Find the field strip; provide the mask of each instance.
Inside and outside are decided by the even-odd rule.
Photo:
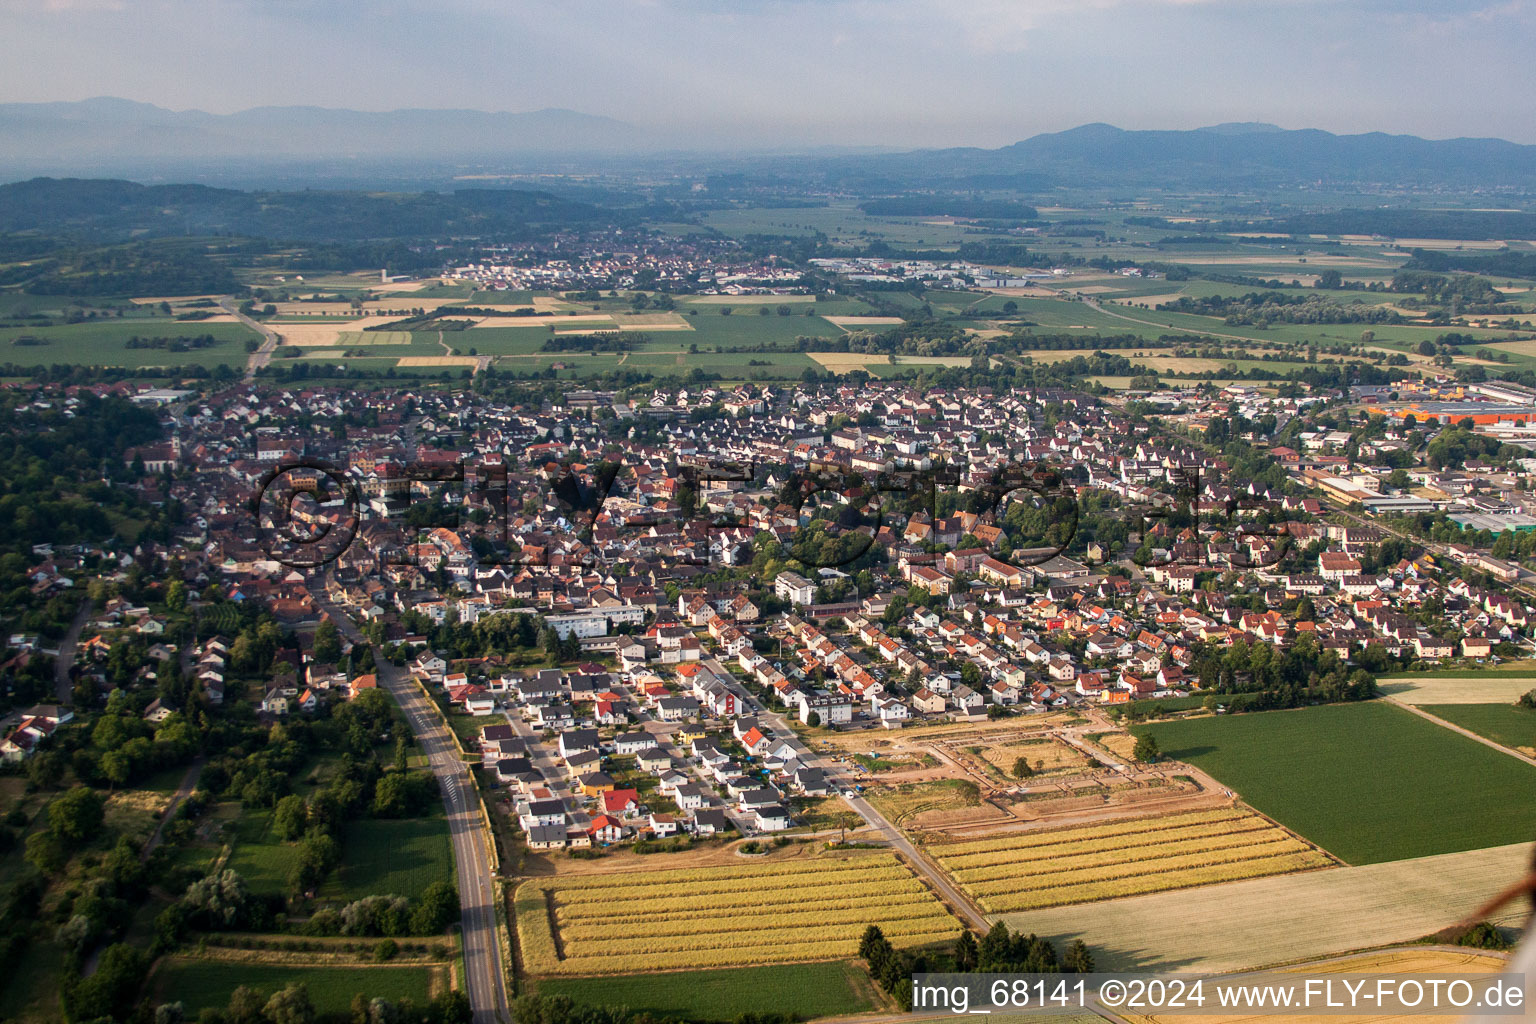
[[[1094,949],[1098,970],[1236,971],[1417,939],[1453,924],[1525,874],[1530,856],[1529,844],[1514,845],[1362,866],[1278,876],[1000,916],[1012,928],[1056,939],[1059,945],[1080,937]],[[1524,919],[1524,908],[1512,905],[1495,923],[1517,925]]]
[[[521,326],[536,327],[563,324],[601,323],[611,325],[615,324],[613,318],[606,314],[549,314],[541,315],[520,316],[509,318],[487,318],[472,325],[469,329],[486,328],[517,327]]]
[[[835,326],[845,329],[856,328],[864,326],[891,326],[901,324],[905,322],[902,317],[886,316],[833,316],[829,315],[822,318]]]
[[[723,305],[769,303],[795,303],[799,302],[812,303],[817,299],[814,295],[760,295],[712,295],[691,297],[687,300],[690,305]]]
[[[457,366],[474,367],[478,365],[478,359],[474,357],[436,356],[408,356],[399,358],[396,365],[400,367],[448,367]]]
[[[1536,687],[1536,676],[1517,677],[1485,675],[1481,676],[1470,675],[1465,677],[1406,679],[1384,679],[1379,682],[1380,689],[1399,703],[1416,705],[1421,704],[1474,704],[1513,703],[1522,695]]]
[[[1536,759],[1447,720],[1434,715],[1414,705],[1400,701],[1387,696],[1386,701],[1397,705],[1427,720],[1528,764],[1536,767]]]

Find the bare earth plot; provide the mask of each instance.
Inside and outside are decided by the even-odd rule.
[[[1536,687],[1536,676],[1520,677],[1470,676],[1453,678],[1428,678],[1409,680],[1383,680],[1379,685],[1383,692],[1406,704],[1469,704],[1512,703],[1525,693]]]
[[[1227,972],[1415,940],[1454,924],[1526,872],[1531,847],[1515,845],[1371,865],[1256,879],[1089,904],[1003,915],[1010,928],[1040,934],[1062,944],[1080,937],[1093,948],[1098,970],[1152,969]],[[1511,906],[1494,923],[1518,926],[1524,919],[1524,908]]]

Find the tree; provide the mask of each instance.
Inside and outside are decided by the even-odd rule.
[[[428,886],[419,899],[411,915],[411,931],[420,935],[430,935],[440,933],[460,917],[460,907],[458,894],[454,884],[439,880]]]
[[[180,612],[185,610],[187,606],[187,590],[184,582],[180,580],[172,580],[167,589],[165,602],[168,609],[173,612]]]
[[[1012,773],[1015,778],[1023,779],[1033,777],[1034,771],[1030,765],[1026,756],[1020,756],[1015,761],[1012,767]]]
[[[1069,945],[1064,956],[1064,963],[1068,970],[1075,973],[1092,973],[1094,966],[1093,957],[1087,945],[1080,939],[1075,939]]]
[[[52,802],[48,809],[49,830],[61,840],[76,844],[83,844],[95,837],[102,825],[104,814],[104,803],[98,794],[83,786],[75,786]]]
[[[308,826],[308,810],[303,798],[296,795],[288,795],[279,800],[274,811],[273,820],[273,831],[283,841],[294,841],[301,837]]]
[[[1155,763],[1161,759],[1161,753],[1155,737],[1148,733],[1139,737],[1133,749],[1133,757],[1138,761],[1145,763]]]
[[[287,986],[272,995],[263,1008],[263,1016],[269,1024],[315,1024],[316,1013],[305,986],[301,983],[294,983]]]
[[[819,712],[812,710],[807,717],[806,724],[813,728],[820,726],[822,720]]]
[[[341,654],[340,634],[336,625],[327,618],[317,626],[314,636],[312,651],[315,661],[324,664],[334,664],[340,660]]]
[[[978,961],[978,947],[973,933],[968,929],[963,930],[961,935],[955,944],[953,955],[957,969],[962,972],[974,971]]]

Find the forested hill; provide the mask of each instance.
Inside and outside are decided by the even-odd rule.
[[[1041,134],[1000,149],[958,149],[930,150],[837,162],[850,173],[887,175],[900,179],[963,179],[1028,174],[1059,184],[1232,188],[1249,186],[1389,182],[1400,185],[1431,186],[1536,187],[1536,147],[1495,139],[1466,138],[1435,140],[1376,132],[1343,136],[1315,129],[1283,130],[1271,125],[1228,125],[1185,131],[1129,131],[1105,124],[1089,124],[1065,131]]]
[[[40,231],[105,241],[148,236],[228,235],[309,242],[353,242],[371,240],[489,235],[510,241],[529,236],[538,229],[568,225],[589,227],[630,222],[636,214],[611,210],[542,192],[505,189],[466,189],[448,193],[370,193],[347,191],[275,191],[249,192],[196,185],[144,185],[122,180],[36,178],[0,186],[0,232]]]

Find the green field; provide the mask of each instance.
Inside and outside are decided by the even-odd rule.
[[[238,323],[181,322],[134,318],[41,327],[0,327],[0,361],[28,365],[63,363],[125,367],[202,365],[209,368],[220,364],[243,366],[247,357],[244,341],[261,339],[257,333]],[[175,352],[162,348],[128,348],[126,344],[133,335],[142,338],[193,338],[207,334],[217,340],[211,347]],[[16,340],[25,337],[45,340],[47,344],[17,345]]]
[[[1536,709],[1513,704],[1432,704],[1420,706],[1423,711],[1452,723],[1509,748],[1521,750],[1529,755],[1536,747]]]
[[[321,895],[351,900],[372,894],[396,894],[413,898],[418,896],[434,881],[454,881],[453,857],[446,821],[440,812],[428,818],[399,820],[363,819],[348,823],[344,833],[342,865],[322,889]]]
[[[254,892],[286,892],[288,872],[295,861],[297,848],[276,839],[271,830],[271,811],[249,810],[241,813],[235,825],[233,840],[234,849],[226,865],[242,876]]]
[[[1152,734],[1166,756],[1193,764],[1234,789],[1249,804],[1351,864],[1368,864],[1529,841],[1536,832],[1536,768],[1390,705],[1376,702],[1155,723],[1132,727],[1135,735]]]
[[[306,985],[311,1002],[320,1013],[346,1013],[355,993],[397,1001],[408,997],[420,1008],[433,998],[433,975],[442,969],[425,966],[365,966],[323,967],[244,963],[174,957],[163,961],[152,977],[157,1002],[180,1001],[190,1019],[205,1008],[224,1008],[235,988],[245,984],[269,995],[293,982]]]
[[[537,983],[540,994],[569,996],[574,1002],[595,1006],[625,1006],[632,1012],[697,1021],[730,1021],[747,1012],[783,1012],[803,1020],[869,1011],[876,1005],[867,975],[850,961],[835,961],[699,971],[542,980]]]

